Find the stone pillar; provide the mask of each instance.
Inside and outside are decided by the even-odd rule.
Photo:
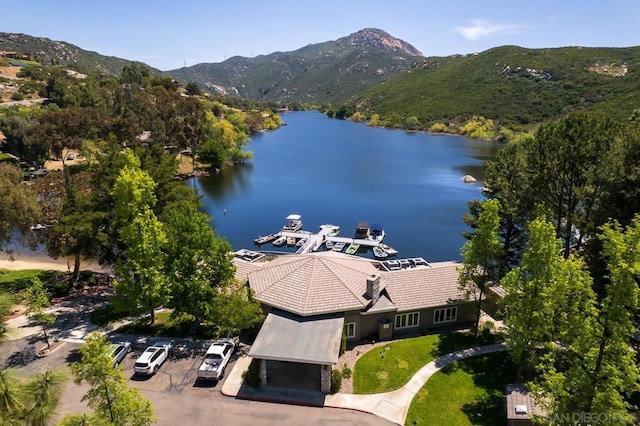
[[[331,384],[332,366],[330,365],[321,365],[321,392],[326,393],[328,393],[327,394],[331,392]]]
[[[267,360],[265,359],[260,359],[260,383],[263,387],[267,385]]]

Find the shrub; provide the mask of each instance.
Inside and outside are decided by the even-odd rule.
[[[24,96],[23,94],[19,92],[16,92],[12,94],[11,99],[15,101],[19,101],[24,100]]]
[[[261,385],[260,376],[260,368],[259,361],[253,358],[247,370],[242,373],[243,378],[247,384],[253,387],[258,387]]]
[[[342,370],[342,376],[343,378],[348,379],[351,377],[352,373],[352,371],[350,367],[346,364],[344,364]]]
[[[487,342],[492,340],[493,338],[494,323],[490,321],[486,321],[480,328],[480,335],[482,339],[482,340]]]
[[[339,352],[339,356],[341,356],[346,351],[347,345],[347,341],[346,334],[343,332],[341,340],[341,343]]]
[[[336,370],[332,370],[331,383],[331,393],[335,393],[339,391],[341,387],[342,383],[342,375],[340,371]]]

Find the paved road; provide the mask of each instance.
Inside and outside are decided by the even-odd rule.
[[[159,419],[158,425],[180,425],[228,424],[233,426],[246,425],[256,426],[277,424],[290,425],[382,425],[388,426],[392,423],[370,414],[355,411],[332,408],[317,408],[239,400],[223,396],[220,392],[223,383],[198,381],[195,373],[203,355],[201,350],[177,352],[163,364],[157,375],[147,378],[133,375],[133,365],[136,358],[143,348],[139,346],[129,354],[121,364],[132,386],[142,390],[144,396],[151,401],[156,415]],[[77,350],[80,344],[67,341],[44,358],[30,358],[31,362],[16,367],[21,377],[27,377],[46,369],[61,366],[68,366],[78,359]],[[70,412],[86,412],[89,408],[80,400],[89,388],[84,384],[77,386],[70,380],[66,387],[59,409],[60,416]],[[42,347],[42,341],[35,336],[7,342],[0,346],[0,364],[5,365],[8,359],[17,360],[16,353],[32,353],[36,347]],[[231,370],[234,364],[230,364],[227,371]]]

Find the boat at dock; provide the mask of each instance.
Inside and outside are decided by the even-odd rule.
[[[382,242],[385,236],[385,232],[381,224],[375,223],[373,223],[370,227],[369,233],[369,237],[368,238],[373,240],[376,241]]]
[[[285,244],[287,239],[285,236],[280,236],[275,240],[271,243],[275,246],[281,246]]]
[[[359,244],[351,243],[347,248],[345,252],[347,254],[353,255],[356,254],[356,253],[360,247],[360,245]]]
[[[301,219],[301,215],[296,214],[292,214],[286,217],[287,222],[286,223],[282,228],[283,231],[293,232],[297,232],[301,230],[303,225]]]
[[[398,250],[394,249],[388,245],[383,243],[381,243],[377,246],[379,247],[385,251],[390,256],[394,256],[398,254]]]
[[[259,245],[267,243],[272,241],[276,239],[278,236],[277,234],[270,234],[263,236],[259,236],[255,239],[254,240],[255,244]]]
[[[330,250],[334,247],[335,243],[334,241],[330,240],[326,240],[325,243],[326,248],[329,250]]]
[[[342,252],[346,244],[343,242],[336,242],[333,247],[331,251]]]
[[[355,232],[354,237],[356,239],[365,239],[369,238],[370,234],[370,232],[369,223],[362,221],[364,222],[359,222],[357,223]]]
[[[302,247],[308,240],[308,238],[301,238],[296,244],[297,247]]]
[[[387,258],[389,255],[384,249],[378,246],[374,246],[373,249],[373,253],[376,258],[381,259]]]
[[[288,236],[286,239],[286,242],[288,246],[294,246],[296,243],[296,238],[292,236]]]

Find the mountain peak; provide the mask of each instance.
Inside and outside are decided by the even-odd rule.
[[[392,36],[386,32],[382,30],[374,28],[366,28],[351,34],[336,41],[337,44],[346,43],[357,46],[366,47],[371,46],[379,48],[384,48],[401,51],[409,55],[416,56],[423,56],[421,52],[412,45]]]

